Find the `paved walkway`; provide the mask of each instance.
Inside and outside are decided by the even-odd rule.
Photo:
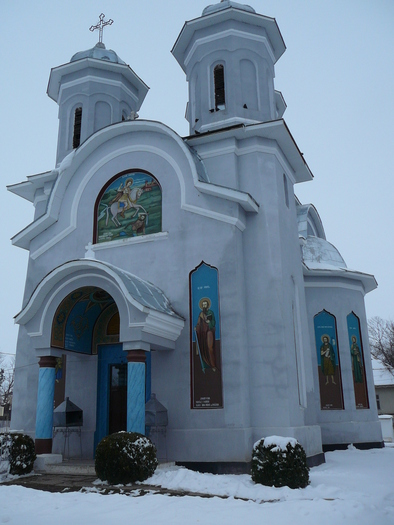
[[[11,480],[2,483],[2,485],[18,485],[33,489],[51,492],[96,492],[104,495],[117,493],[135,496],[142,496],[148,493],[181,496],[190,495],[188,496],[211,497],[210,495],[178,490],[167,489],[146,484],[132,484],[125,486],[114,486],[104,483],[99,482],[94,470],[94,462],[76,463],[71,462],[48,466],[48,471],[37,472]]]

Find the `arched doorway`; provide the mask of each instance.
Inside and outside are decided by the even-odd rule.
[[[87,286],[76,289],[66,296],[59,305],[53,318],[51,337],[51,347],[61,349],[67,352],[68,357],[64,354],[58,367],[55,388],[55,406],[64,400],[65,392],[67,362],[72,356],[71,352],[95,356],[97,363],[97,390],[91,394],[86,402],[92,405],[96,404],[96,418],[94,434],[94,450],[101,439],[107,435],[122,430],[127,430],[127,389],[128,379],[127,356],[123,349],[123,345],[119,342],[120,326],[120,320],[118,308],[112,296],[103,289],[93,286]],[[149,353],[146,362],[146,398],[150,398],[150,362]],[[73,398],[72,388],[67,388],[67,396]],[[79,380],[83,380],[83,370],[78,370]],[[75,385],[79,383],[75,380],[67,383]]]

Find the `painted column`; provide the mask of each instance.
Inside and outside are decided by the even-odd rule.
[[[54,406],[55,373],[56,357],[48,356],[39,358],[39,376],[37,402],[36,422],[35,441],[36,454],[52,453],[53,410]]]
[[[145,434],[145,361],[146,359],[145,352],[141,350],[132,350],[127,352],[128,370],[127,397],[127,431]]]

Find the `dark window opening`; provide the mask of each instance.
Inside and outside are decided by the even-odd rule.
[[[225,109],[225,97],[224,74],[224,65],[217,65],[214,69],[214,83],[215,105],[215,110],[220,110]]]
[[[287,178],[285,174],[283,174],[283,182],[284,186],[285,200],[286,205],[289,209],[289,196],[288,185]]]
[[[380,412],[381,408],[380,399],[379,394],[376,394],[376,398],[377,408]]]
[[[80,144],[81,129],[82,115],[82,109],[83,108],[79,107],[75,109],[74,120],[73,144],[73,149],[77,148]]]

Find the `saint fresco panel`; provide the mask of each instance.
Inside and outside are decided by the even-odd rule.
[[[321,405],[322,410],[344,409],[341,375],[339,358],[337,340],[336,321],[334,316],[325,311],[322,311],[314,317],[315,338],[317,355],[319,384]]]
[[[365,370],[363,349],[359,321],[358,317],[352,312],[347,317],[348,335],[352,366],[352,370],[354,390],[355,396],[356,408],[360,409],[369,408]]]
[[[94,327],[100,324],[100,319],[105,311],[115,303],[112,298],[106,291],[93,287],[82,287],[68,295],[60,304],[55,313],[52,324],[51,345],[53,347],[86,354],[92,354],[92,336]]]
[[[162,193],[158,181],[151,175],[142,171],[128,171],[118,176],[105,188],[98,201],[96,208],[95,242],[99,243],[136,237],[161,232],[162,202]]]
[[[223,407],[222,385],[220,317],[218,285],[218,270],[202,262],[197,268],[190,273],[190,311],[191,333],[191,407],[198,409],[211,409]]]

